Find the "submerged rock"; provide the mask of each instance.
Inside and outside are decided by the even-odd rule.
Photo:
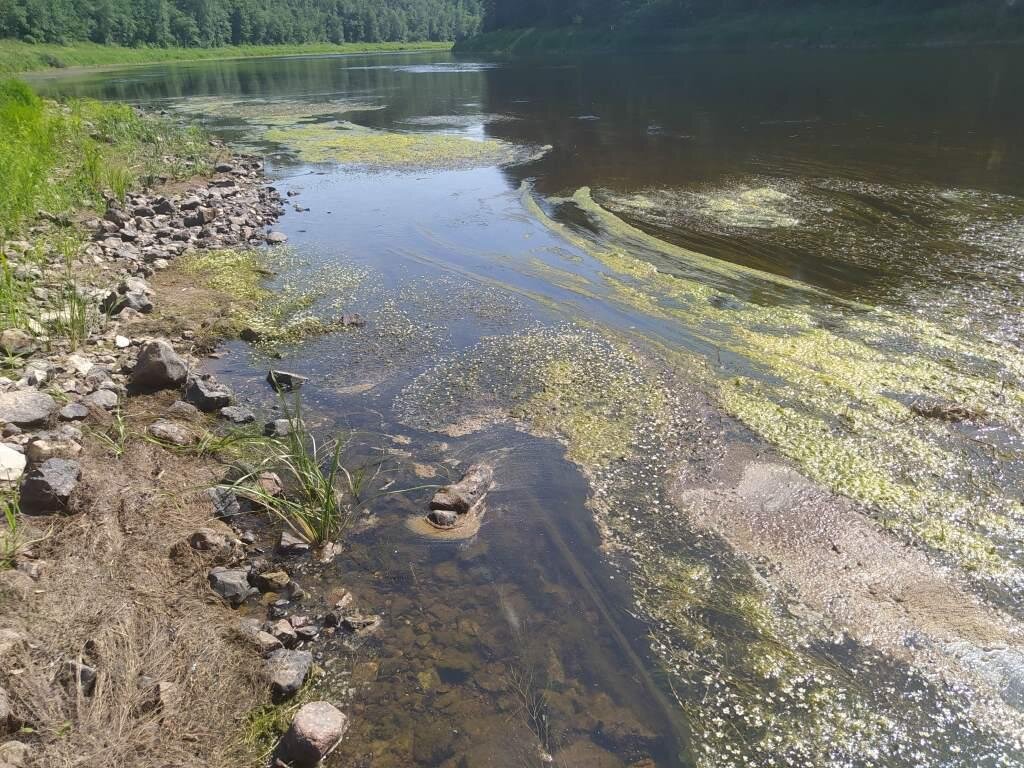
[[[430,503],[430,511],[427,515],[427,521],[436,528],[448,529],[456,527],[460,521],[460,517],[467,514],[479,505],[489,490],[493,482],[493,470],[489,465],[479,464],[472,466],[458,483],[443,488],[436,493]]]
[[[300,388],[309,381],[308,377],[282,370],[271,370],[268,374],[267,379],[268,383],[277,391],[292,391]]]
[[[348,718],[334,706],[326,702],[313,702],[303,706],[296,714],[288,731],[283,738],[278,748],[278,758],[295,768],[312,768],[317,765],[336,748],[341,741],[348,728]]]

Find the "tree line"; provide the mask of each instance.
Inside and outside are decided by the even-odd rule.
[[[151,46],[214,47],[229,45],[329,42],[438,41],[459,40],[479,32],[482,21],[481,0],[0,0],[0,38],[14,38],[31,42],[65,43],[82,41],[129,46]]]
[[[834,11],[864,9],[927,13],[948,8],[974,6],[983,15],[1014,8],[1019,3],[1002,0],[485,0],[484,30],[574,26],[591,27],[649,27],[694,25],[712,18],[722,19],[756,13],[797,14],[803,10],[828,8]]]

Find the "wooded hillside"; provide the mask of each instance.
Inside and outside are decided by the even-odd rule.
[[[31,42],[61,43],[86,40],[103,44],[200,47],[231,45],[325,42],[353,42],[457,40],[474,34],[480,30],[482,15],[480,0],[0,0],[0,38],[15,38]]]

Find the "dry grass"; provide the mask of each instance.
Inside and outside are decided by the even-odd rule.
[[[0,625],[23,629],[33,644],[16,659],[0,659],[0,683],[10,691],[39,748],[38,764],[54,768],[251,765],[255,758],[243,745],[240,731],[248,711],[267,701],[258,655],[237,639],[237,617],[214,597],[206,585],[207,564],[196,558],[170,559],[170,547],[212,518],[212,508],[199,491],[214,482],[216,465],[210,460],[172,454],[146,441],[133,438],[123,456],[115,458],[99,444],[88,440],[82,457],[83,475],[80,505],[72,517],[58,521],[54,533],[32,553],[50,564],[24,600],[8,598],[0,606]],[[81,658],[98,670],[93,696],[69,694],[58,680],[62,659]],[[146,708],[156,681],[178,685],[179,703],[154,710]],[[158,404],[140,400],[129,405],[137,413],[155,410]]]

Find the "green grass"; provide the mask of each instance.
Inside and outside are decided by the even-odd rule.
[[[1024,43],[1024,13],[1013,10],[994,12],[992,4],[968,3],[958,6],[925,11],[903,11],[888,7],[837,8],[825,6],[807,8],[789,12],[765,11],[706,19],[690,25],[650,24],[641,18],[606,29],[581,27],[535,28],[494,31],[456,43],[455,52],[527,55],[545,53],[575,53],[731,49],[773,47],[851,47],[989,43]]]
[[[410,492],[416,488],[391,490],[381,460],[356,464],[343,461],[349,442],[340,438],[319,442],[307,427],[302,416],[301,400],[297,392],[291,403],[281,394],[282,409],[290,427],[288,436],[281,438],[265,438],[256,448],[263,457],[248,473],[226,488],[262,507],[310,544],[317,546],[336,541],[360,512],[377,499],[387,496]],[[262,488],[257,481],[263,472],[275,472],[283,482],[284,494],[273,495]]]
[[[0,40],[0,75],[58,68],[141,64],[165,62],[319,54],[345,54],[431,50],[449,50],[452,43],[434,42],[398,43],[347,43],[339,45],[323,43],[252,46],[228,46],[217,48],[128,48],[81,42],[67,45],[27,43],[15,40]]]
[[[181,178],[208,171],[215,156],[203,131],[167,119],[144,115],[127,105],[79,99],[65,103],[41,100],[25,83],[15,80],[0,80],[0,321],[6,327],[28,328],[30,318],[28,303],[33,287],[22,271],[30,262],[41,263],[54,251],[62,255],[68,267],[65,281],[53,295],[51,308],[56,316],[49,330],[77,347],[84,339],[96,318],[96,306],[79,293],[75,264],[83,240],[72,227],[77,214],[102,211],[107,196],[123,200],[130,189],[150,186],[159,178]],[[25,254],[4,252],[5,242],[24,236],[42,210],[55,225],[49,231],[32,236],[33,244]]]
[[[17,495],[5,494],[0,503],[3,514],[3,522],[0,526],[0,570],[7,570],[14,567],[18,553],[22,545],[22,538],[17,517],[18,504]]]
[[[131,186],[144,185],[161,176],[178,177],[207,170],[211,156],[206,136],[195,128],[185,128],[169,120],[140,114],[128,105],[82,100],[61,104],[39,99],[27,85],[16,80],[0,81],[0,171],[4,194],[0,196],[0,240],[19,233],[40,208],[63,218],[79,210],[101,207],[105,193],[122,198]]]

